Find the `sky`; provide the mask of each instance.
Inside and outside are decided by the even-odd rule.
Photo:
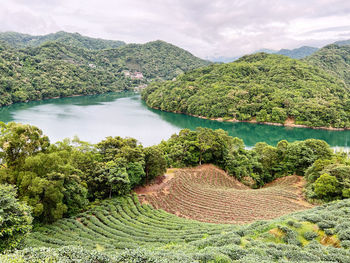
[[[35,35],[42,35],[59,31],[76,32],[86,36],[125,41],[129,43],[142,43],[160,39],[181,47],[202,58],[229,57],[241,56],[263,48],[278,50],[282,48],[294,48],[306,45],[320,47],[338,40],[350,39],[350,0],[196,0],[24,0],[0,0],[0,31],[13,31]]]

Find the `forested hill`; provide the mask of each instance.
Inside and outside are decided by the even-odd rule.
[[[314,126],[350,127],[349,118],[350,114],[348,90],[343,83],[319,68],[312,66],[298,60],[279,55],[271,55],[264,53],[260,53],[243,57],[235,62],[226,64],[214,65],[194,70],[178,77],[176,81],[171,81],[154,83],[145,89],[142,95],[147,104],[151,107],[169,111],[215,118],[219,117],[244,121],[255,120],[259,122],[285,123],[286,120],[299,124]]]
[[[39,46],[44,43],[50,41],[56,41],[68,45],[93,50],[97,50],[111,48],[116,48],[120,46],[127,44],[123,41],[107,40],[98,38],[94,38],[83,36],[78,33],[70,33],[62,31],[58,31],[60,32],[39,36],[35,36],[13,32],[6,32],[0,33],[0,40],[14,47],[35,47]]]
[[[210,64],[208,62],[196,57],[182,49],[162,41],[151,42],[142,45],[130,44],[116,48],[99,50],[91,50],[69,43],[65,44],[58,41],[50,41],[36,47],[17,48],[0,41],[0,106],[8,105],[17,102],[22,102],[30,100],[37,100],[54,97],[63,97],[75,95],[85,95],[132,89],[136,86],[157,79],[173,79],[179,73]],[[135,72],[139,72],[137,78]]]
[[[145,44],[129,44],[116,49],[102,51],[98,53],[99,59],[102,60],[108,59],[112,63],[117,63],[130,70],[134,70],[143,72],[144,76],[148,78],[153,78],[172,79],[181,73],[210,64],[210,62],[197,58],[189,52],[176,46],[163,41],[157,40],[158,41],[149,42]]]
[[[350,87],[350,45],[339,45],[333,44],[324,47],[312,55],[304,59],[306,62],[312,64],[321,68],[339,78],[345,82],[348,87]]]

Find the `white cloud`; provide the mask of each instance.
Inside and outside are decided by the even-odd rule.
[[[71,32],[78,32],[89,36],[143,43],[151,40],[162,39],[184,48],[201,57],[222,56],[236,56],[262,48],[278,49],[283,48],[291,48],[307,44],[319,46],[341,38],[346,38],[350,36],[350,1],[338,0],[233,0],[132,0],[0,0],[0,31],[6,31],[10,30],[32,34],[45,34],[63,30]]]

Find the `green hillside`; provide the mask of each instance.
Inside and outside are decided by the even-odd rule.
[[[107,60],[111,63],[116,63],[121,65],[126,69],[133,71],[139,71],[143,72],[146,78],[157,78],[170,80],[180,74],[193,69],[205,66],[210,64],[210,62],[197,58],[187,51],[186,51],[171,44],[158,40],[157,41],[149,42],[145,44],[129,44],[116,49],[102,51],[97,53],[98,58],[101,62]]]
[[[331,74],[344,81],[347,86],[350,87],[350,45],[337,45],[333,44],[324,47],[309,57],[305,58],[305,62],[306,62],[319,67],[323,69],[327,72]]]
[[[0,106],[7,105],[17,102],[23,102],[31,100],[39,100],[47,98],[94,94],[132,89],[136,86],[147,83],[155,79],[171,79],[185,71],[203,66],[209,63],[192,55],[188,52],[165,42],[159,41],[151,42],[141,45],[132,44],[122,46],[118,48],[98,50],[90,50],[68,42],[64,44],[59,41],[46,42],[36,47],[28,47],[20,49],[12,47],[8,44],[0,43]],[[133,77],[134,72],[141,72],[141,78]],[[127,77],[126,73],[132,75]]]
[[[350,236],[348,219],[350,200],[339,201],[269,221],[261,221],[248,225],[220,225],[201,223],[179,218],[160,210],[156,210],[147,205],[140,205],[136,197],[125,197],[105,201],[100,205],[74,218],[64,219],[53,224],[37,228],[26,240],[26,249],[8,255],[0,256],[0,261],[14,260],[10,262],[35,262],[39,259],[46,262],[69,262],[80,259],[86,262],[267,262],[338,262],[345,263],[350,261]]]
[[[83,95],[101,93],[122,90],[126,89],[131,86],[131,81],[125,78],[120,69],[114,69],[108,65],[101,67],[93,67],[89,59],[92,54],[88,51],[81,49],[74,49],[59,43],[49,42],[39,47],[19,50],[2,46],[0,56],[0,106],[7,105],[18,102],[24,102],[30,100],[39,100],[54,97],[63,97],[75,95]]]
[[[120,46],[125,45],[125,42],[121,41],[107,40],[98,38],[94,38],[83,36],[78,33],[70,33],[62,31],[58,31],[60,32],[44,35],[39,36],[35,36],[14,32],[6,32],[0,33],[0,41],[4,42],[14,47],[24,48],[25,47],[36,47],[46,42],[52,41],[56,41],[63,44],[94,50],[116,48]]]
[[[348,221],[350,213],[350,190],[349,173],[350,163],[346,154],[334,153],[324,141],[312,139],[290,143],[282,141],[275,147],[259,142],[251,149],[245,149],[243,140],[229,136],[224,131],[199,128],[195,131],[184,129],[159,145],[144,147],[132,138],[110,137],[94,145],[75,139],[52,144],[38,127],[11,122],[0,125],[0,262],[22,263],[115,262],[271,262],[333,262],[348,263],[350,259],[350,225]],[[312,201],[322,205],[316,206],[306,201]]]
[[[297,60],[278,55],[271,55],[262,53],[246,56],[232,63],[217,65],[213,65],[191,71],[180,76],[175,81],[161,82],[154,83],[144,90],[142,97],[150,107],[162,110],[215,118],[235,119],[242,121],[254,120],[261,122],[285,123],[287,119],[293,123],[316,127],[324,126],[329,127],[350,127],[350,115],[348,89],[343,83],[324,71],[318,68]]]

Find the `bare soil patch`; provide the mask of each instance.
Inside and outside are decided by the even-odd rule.
[[[303,187],[305,184],[304,178],[294,175],[280,178],[260,189],[252,189],[243,184],[220,169],[212,165],[203,165],[194,168],[176,169],[169,169],[162,179],[148,186],[139,188],[134,191],[138,194],[140,202],[149,204],[158,209],[162,209],[181,217],[189,218],[205,222],[220,223],[249,223],[257,220],[272,219],[293,212],[311,208],[312,206],[303,198]]]

